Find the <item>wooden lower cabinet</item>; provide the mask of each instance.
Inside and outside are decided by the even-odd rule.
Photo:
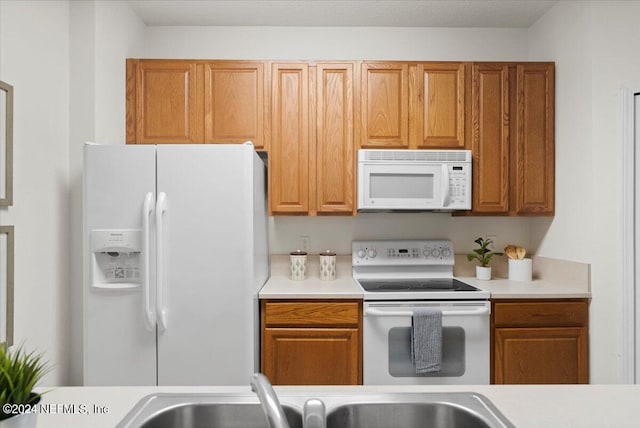
[[[275,385],[356,385],[362,383],[362,301],[328,300],[261,300],[261,371]]]
[[[499,300],[492,303],[491,359],[492,363],[491,383],[498,384],[583,384],[589,382],[588,299],[538,300],[522,299],[524,300]]]

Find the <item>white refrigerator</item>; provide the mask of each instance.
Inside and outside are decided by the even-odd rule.
[[[259,326],[257,293],[269,276],[265,166],[250,144],[230,145],[99,145],[86,143],[84,154],[84,385],[201,385],[248,384],[251,374],[259,369]]]

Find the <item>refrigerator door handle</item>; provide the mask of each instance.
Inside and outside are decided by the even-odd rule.
[[[150,291],[150,217],[153,212],[153,192],[148,192],[145,196],[143,207],[143,246],[142,250],[143,256],[143,312],[145,321],[148,329],[153,330],[156,325],[155,317],[151,306]]]
[[[156,275],[157,292],[156,301],[156,310],[158,326],[161,332],[167,329],[167,312],[164,303],[164,215],[167,210],[167,198],[165,192],[159,193],[156,205],[156,240],[157,252]]]

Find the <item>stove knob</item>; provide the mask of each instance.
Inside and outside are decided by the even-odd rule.
[[[430,256],[431,252],[429,248],[425,248],[423,252],[423,254],[427,259]]]
[[[357,251],[357,256],[360,258],[364,258],[366,255],[366,251],[363,249],[361,249]]]
[[[367,253],[368,257],[371,258],[375,258],[377,254],[377,251],[374,249],[369,249]]]
[[[451,256],[451,251],[450,249],[445,247],[445,248],[442,249],[441,253],[443,257],[448,258]]]
[[[439,249],[436,248],[432,250],[431,255],[436,258],[440,257],[440,253],[441,254]]]

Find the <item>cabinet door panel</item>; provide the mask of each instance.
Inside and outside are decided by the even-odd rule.
[[[518,64],[517,69],[517,134],[515,144],[517,192],[515,209],[517,214],[532,215],[553,215],[554,211],[554,70],[553,64]]]
[[[198,106],[196,64],[188,61],[170,61],[140,60],[138,63],[136,81],[137,92],[136,101],[136,143],[201,143],[203,139],[203,129],[200,106]]]
[[[362,133],[360,147],[379,148],[383,147],[396,148],[408,148],[409,144],[408,137],[408,64],[380,63],[363,63],[362,67],[361,80],[361,121]]]
[[[419,104],[417,122],[418,137],[417,148],[465,148],[464,131],[464,63],[424,63],[418,65],[419,84],[418,99]]]
[[[307,213],[309,209],[309,167],[309,113],[308,64],[273,64],[272,75],[272,103],[273,131],[270,147],[269,165],[270,187],[271,192],[270,196],[271,212],[276,213]]]
[[[204,68],[205,112],[205,143],[241,143],[251,139],[257,149],[265,148],[265,113],[268,109],[266,105],[264,64],[259,62],[215,62],[205,64]]]
[[[354,106],[353,102],[354,86],[354,64],[317,64],[317,91],[316,95],[317,109],[316,171],[316,212],[321,213],[352,213],[354,209],[355,178],[354,173]]]
[[[482,64],[474,64],[472,78],[472,128],[473,172],[473,212],[507,213],[509,209],[509,107],[508,66],[504,65]]]
[[[358,329],[268,329],[264,329],[263,344],[262,371],[274,385],[354,385],[360,383],[359,368]]]
[[[586,328],[499,328],[495,330],[495,384],[548,384],[571,383],[588,383],[588,333]]]

